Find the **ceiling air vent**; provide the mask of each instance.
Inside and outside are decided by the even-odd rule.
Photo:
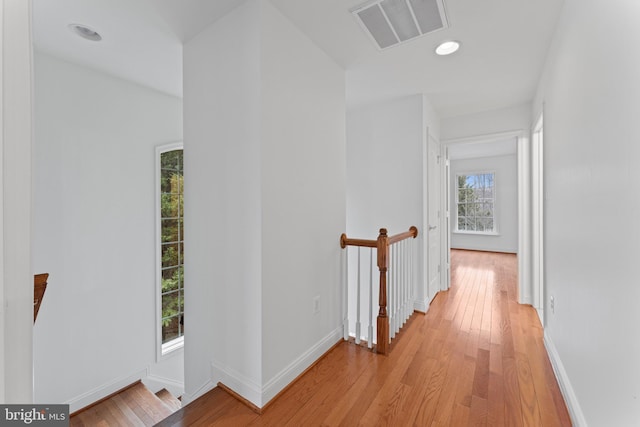
[[[375,0],[364,3],[350,11],[374,41],[377,47],[382,50],[434,31],[448,27],[448,23],[443,0]]]

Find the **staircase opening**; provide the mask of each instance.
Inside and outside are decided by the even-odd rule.
[[[149,390],[142,382],[138,381],[71,415],[69,425],[72,427],[76,426],[105,425],[114,426],[118,425],[127,426],[153,426],[170,416],[181,408],[181,402],[166,389],[162,389],[155,393]]]

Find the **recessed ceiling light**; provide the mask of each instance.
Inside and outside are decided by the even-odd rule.
[[[460,43],[456,41],[446,41],[442,43],[435,49],[436,54],[443,56],[452,54],[458,50],[460,46]]]
[[[98,41],[102,40],[102,36],[94,30],[84,25],[78,24],[69,24],[68,27],[72,32],[81,37],[88,40],[94,41]]]

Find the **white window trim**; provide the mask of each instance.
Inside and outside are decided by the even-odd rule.
[[[452,233],[455,234],[475,235],[492,236],[500,236],[500,233],[496,232],[497,231],[485,232],[480,231],[462,230],[453,230]],[[494,222],[495,220],[495,214],[494,216]]]
[[[166,343],[162,344],[162,301],[161,282],[162,278],[161,271],[162,264],[161,245],[161,213],[160,209],[161,203],[161,193],[160,189],[161,175],[160,158],[163,153],[180,149],[184,150],[183,142],[176,142],[155,147],[155,179],[154,181],[155,203],[154,207],[156,228],[155,237],[156,259],[156,267],[155,271],[156,277],[155,283],[156,305],[156,362],[162,360],[179,351],[183,351],[184,345],[184,335]]]
[[[495,170],[483,170],[481,171],[456,171],[454,175],[455,181],[455,200],[454,198],[455,207],[454,211],[455,217],[455,222],[454,220],[455,227],[451,230],[453,234],[461,234],[487,236],[499,236],[498,218],[497,211],[497,174]],[[494,178],[493,218],[494,230],[489,231],[458,230],[458,186],[457,179],[459,175],[481,175],[483,174],[493,174]]]

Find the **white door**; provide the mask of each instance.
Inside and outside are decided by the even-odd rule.
[[[441,197],[441,183],[440,144],[429,134],[428,144],[427,165],[428,172],[427,175],[428,199],[427,228],[426,234],[428,251],[428,284],[427,289],[429,302],[433,299],[441,287]]]

